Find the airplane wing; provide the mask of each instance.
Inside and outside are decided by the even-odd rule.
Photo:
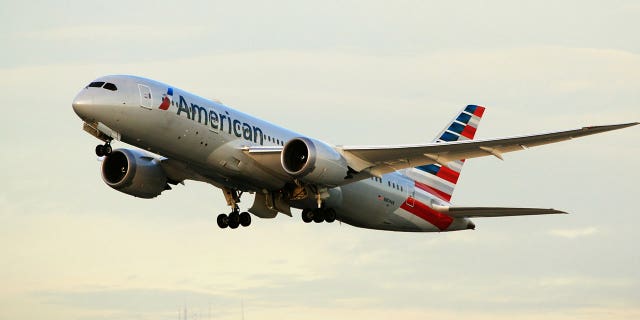
[[[453,218],[464,218],[487,217],[500,217],[515,216],[532,215],[555,214],[567,214],[567,212],[553,209],[529,208],[490,207],[460,207],[438,206],[434,206],[434,209]]]
[[[639,122],[600,126],[591,126],[578,129],[540,134],[494,139],[433,143],[422,145],[345,147],[338,148],[351,166],[355,171],[368,173],[374,176],[380,176],[384,174],[402,169],[437,163],[444,165],[451,161],[487,156],[494,156],[501,159],[503,153],[523,150],[528,148],[572,139],[585,136],[624,128],[637,125]]]

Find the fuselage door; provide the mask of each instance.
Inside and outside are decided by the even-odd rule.
[[[415,188],[412,186],[407,185],[406,188],[407,197],[406,204],[410,207],[414,207],[415,203]]]
[[[140,106],[144,108],[151,109],[152,107],[153,102],[152,95],[150,88],[146,85],[138,84],[138,86],[140,94]]]

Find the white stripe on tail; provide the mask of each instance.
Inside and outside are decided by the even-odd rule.
[[[427,192],[447,202],[450,202],[461,171],[464,164],[464,160],[457,160],[449,163],[445,166],[438,164],[432,164],[408,169],[404,172],[410,178],[415,180],[416,191],[422,191]],[[484,107],[476,105],[468,105],[456,116],[434,140],[435,143],[444,142],[471,140],[474,138],[479,123],[485,111]]]

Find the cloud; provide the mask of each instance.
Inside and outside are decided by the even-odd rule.
[[[535,284],[538,286],[552,288],[571,287],[588,288],[592,287],[609,288],[617,287],[622,288],[634,286],[634,281],[626,278],[602,278],[579,276],[565,276],[563,277],[547,277],[537,280]]]
[[[146,43],[151,40],[165,40],[178,37],[183,38],[196,38],[203,35],[206,31],[205,27],[184,25],[167,26],[134,24],[131,25],[122,24],[118,25],[86,25],[49,28],[40,30],[23,32],[17,36],[38,40],[59,41],[86,41],[98,39],[108,40],[129,41],[135,40]]]
[[[199,291],[156,288],[86,288],[66,291],[47,291],[35,292],[30,295],[43,305],[61,308],[68,308],[75,310],[73,315],[82,319],[129,319],[133,318],[144,319],[175,319],[175,315],[187,312],[189,319],[200,318],[204,316],[214,318],[226,318],[239,311],[241,298]]]
[[[584,237],[592,236],[600,232],[597,227],[586,227],[585,228],[571,229],[556,229],[549,231],[550,234],[558,237],[570,239],[574,239]]]

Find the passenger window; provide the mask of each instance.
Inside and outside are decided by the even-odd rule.
[[[117,90],[117,86],[116,88],[115,84],[111,83],[106,83],[103,87],[103,88],[108,90],[115,91]]]
[[[104,82],[93,82],[89,84],[88,87],[102,87],[104,84]]]

